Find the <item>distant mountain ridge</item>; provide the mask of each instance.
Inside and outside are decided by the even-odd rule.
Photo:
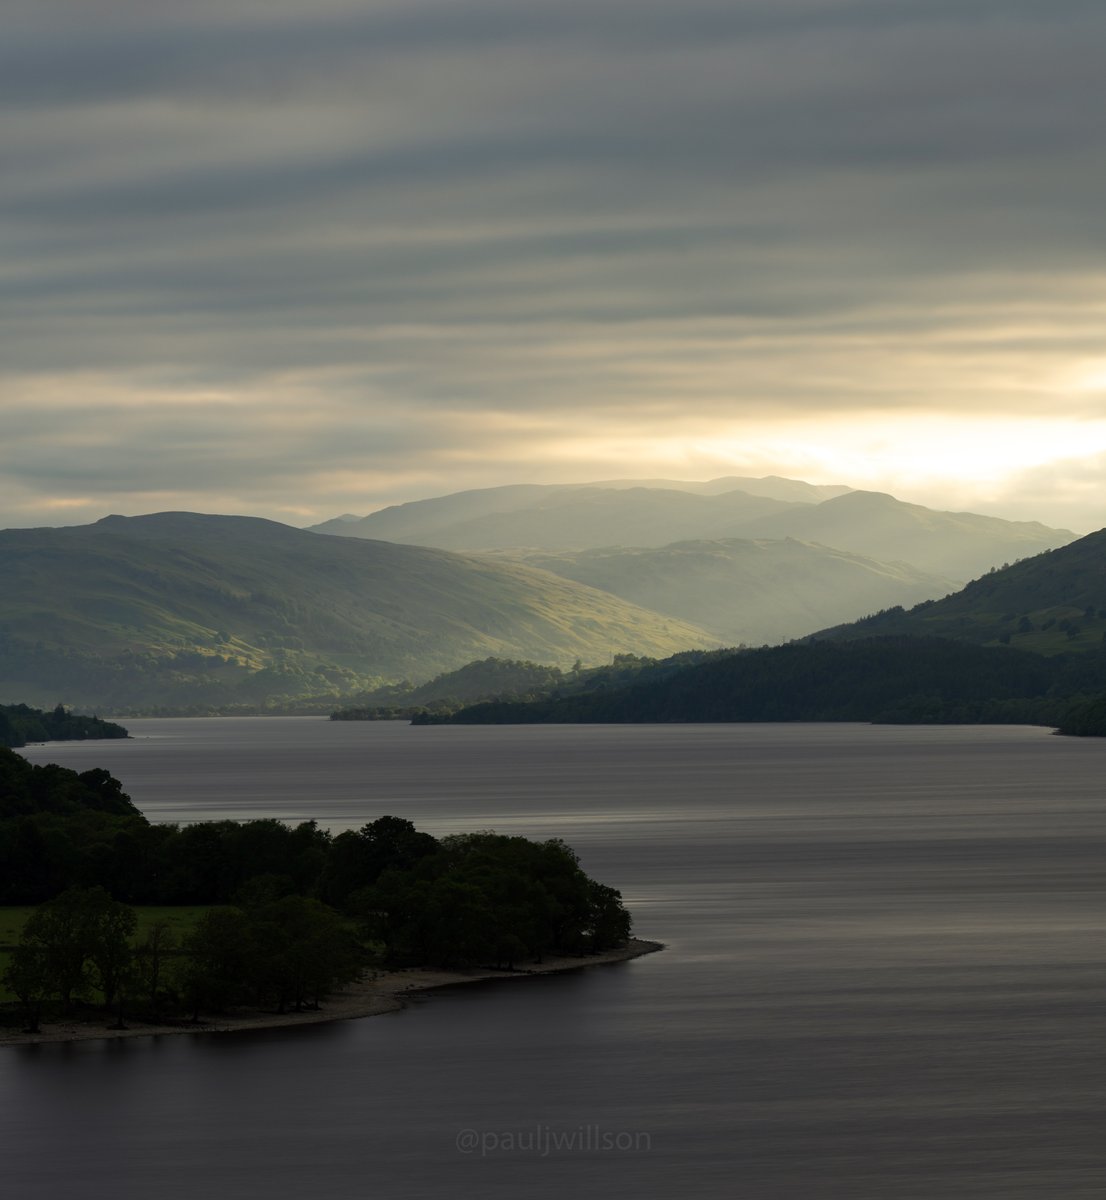
[[[360,536],[331,536],[256,518],[179,513],[107,518],[86,527],[0,531],[0,700],[52,707],[59,702],[118,713],[162,707],[200,711],[312,698],[317,705],[409,680],[409,686],[489,657],[563,667],[628,655],[658,658],[737,643],[760,644],[808,635],[826,640],[879,635],[948,637],[1048,653],[1097,647],[1106,633],[1101,542],[1031,523],[931,510],[877,493],[842,490],[816,502],[748,493],[724,478],[685,490],[671,481],[613,481],[584,488],[525,485],[432,499],[374,514],[396,527],[438,527],[463,540],[473,528],[512,547],[471,554]],[[913,567],[908,560],[927,557],[964,566],[980,561],[1026,560],[985,574],[953,597],[956,575]],[[715,527],[770,530],[774,536],[661,539],[705,522]],[[877,546],[886,558],[831,546],[787,530]],[[761,489],[795,497],[812,485],[769,478]],[[583,549],[541,548],[580,536],[601,542]],[[1040,542],[1057,543],[1050,553],[1030,558]],[[515,546],[520,535],[537,535],[528,550]],[[362,528],[364,521],[342,519],[336,526]]]
[[[456,524],[496,514],[503,514],[542,504],[571,492],[644,490],[681,492],[709,497],[735,491],[788,504],[801,503],[814,504],[852,490],[842,485],[818,485],[772,476],[759,479],[733,476],[706,481],[681,481],[661,479],[615,479],[582,484],[520,484],[470,490],[393,505],[359,519],[349,513],[309,527],[310,531],[408,542],[415,544],[439,544],[428,540],[437,536],[453,538],[449,530]],[[468,550],[494,548],[466,546]],[[702,530],[690,536],[705,536]]]
[[[421,501],[384,510],[356,522],[325,523],[312,531],[347,537],[366,537],[473,552],[519,547],[553,550],[570,550],[605,545],[657,546],[692,537],[726,536],[726,531],[748,521],[789,508],[794,503],[734,490],[710,496],[668,488],[591,486],[569,488],[522,485]]]
[[[218,704],[303,694],[353,691],[406,677],[425,678],[490,655],[571,665],[577,658],[601,663],[616,653],[666,654],[716,643],[708,634],[674,618],[663,617],[577,583],[516,563],[491,561],[428,548],[323,536],[256,518],[169,513],[130,518],[110,517],[87,527],[0,531],[0,700],[52,705],[58,700],[120,712],[151,704]]]
[[[1026,557],[1067,544],[1076,538],[1072,531],[1052,529],[1037,522],[1015,522],[972,513],[940,511],[901,501],[885,493],[854,491],[814,506],[756,518],[746,525],[746,535],[760,537],[795,537],[885,561],[907,562],[920,569],[966,580],[1002,563]]]
[[[683,481],[663,479],[621,479],[598,481],[589,484],[572,486],[624,489],[638,487],[651,489],[674,490],[709,496],[734,491],[741,491],[751,495],[792,503],[806,503],[815,504],[855,490],[844,485],[818,485],[779,476],[754,477],[725,476],[706,481]]]
[[[1053,529],[1036,522],[1016,522],[969,513],[943,512],[903,502],[889,495],[774,478],[755,480],[730,477],[693,485],[669,481],[614,480],[588,485],[515,485],[430,498],[388,508],[359,520],[338,519],[312,529],[344,537],[367,537],[474,552],[511,550],[556,553],[577,552],[617,546],[655,548],[685,541],[795,539],[887,563],[904,563],[922,572],[962,582],[996,566],[1066,544],[1076,538],[1072,531]]]

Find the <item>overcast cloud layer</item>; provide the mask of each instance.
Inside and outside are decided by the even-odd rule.
[[[1106,259],[1105,6],[1097,0],[510,0],[313,1],[8,0],[0,52],[2,299],[0,525],[60,524],[171,507],[255,513],[301,523],[428,494],[506,482],[770,472],[889,489],[906,498],[1089,529],[1106,525]]]

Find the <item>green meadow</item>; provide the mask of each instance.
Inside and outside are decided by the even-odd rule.
[[[190,931],[201,916],[213,906],[133,906],[138,917],[137,941],[141,942],[151,927],[159,921],[165,921],[179,940]],[[0,975],[6,969],[11,951],[19,941],[25,922],[34,910],[34,906],[0,906]],[[0,1003],[11,1002],[16,998],[0,983]]]

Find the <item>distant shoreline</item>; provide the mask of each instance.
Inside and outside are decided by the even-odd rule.
[[[221,1016],[193,1024],[188,1021],[155,1024],[132,1020],[125,1029],[113,1029],[103,1024],[104,1016],[92,1021],[69,1020],[45,1024],[40,1033],[0,1032],[0,1046],[18,1046],[166,1035],[247,1032],[252,1030],[286,1028],[373,1016],[404,1009],[412,996],[438,988],[491,980],[521,979],[537,975],[563,972],[626,961],[664,949],[663,943],[633,938],[622,947],[592,955],[549,958],[512,971],[475,968],[455,971],[426,968],[412,968],[381,973],[353,984],[328,999],[322,1008],[298,1013],[253,1012]]]

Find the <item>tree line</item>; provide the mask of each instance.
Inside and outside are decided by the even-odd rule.
[[[408,681],[382,687],[353,699],[349,705],[331,713],[331,720],[385,720],[410,719],[417,723],[431,723],[461,709],[488,701],[528,702],[620,687],[636,681],[665,677],[690,664],[735,651],[682,651],[661,660],[629,654],[616,654],[610,663],[586,668],[579,659],[571,670],[525,661],[488,658],[442,674],[417,686]]]
[[[1059,723],[1068,709],[1106,688],[1106,653],[1099,651],[1047,657],[1005,646],[989,647],[930,637],[880,637],[851,641],[798,643],[712,656],[668,673],[642,673],[628,684],[547,698],[531,703],[497,701],[474,705],[443,719],[455,723],[521,723],[863,721],[907,723]]]
[[[201,1011],[223,1011],[235,1005],[275,1006],[279,1012],[315,1007],[335,988],[359,976],[367,958],[352,929],[333,909],[307,897],[289,896],[250,905],[209,909],[180,940],[166,921],[157,921],[138,939],[138,916],[134,908],[113,899],[103,887],[85,889],[71,888],[31,912],[3,975],[3,982],[16,997],[28,1032],[37,1032],[48,1008],[72,1013],[76,1003],[98,999],[115,1015],[115,1028],[124,1028],[127,1013],[151,1020],[162,1020],[168,1011],[198,1019]]]
[[[129,736],[126,728],[93,716],[79,716],[59,704],[50,712],[36,709],[24,704],[0,705],[0,746],[18,748],[30,742],[43,741],[124,738]]]

